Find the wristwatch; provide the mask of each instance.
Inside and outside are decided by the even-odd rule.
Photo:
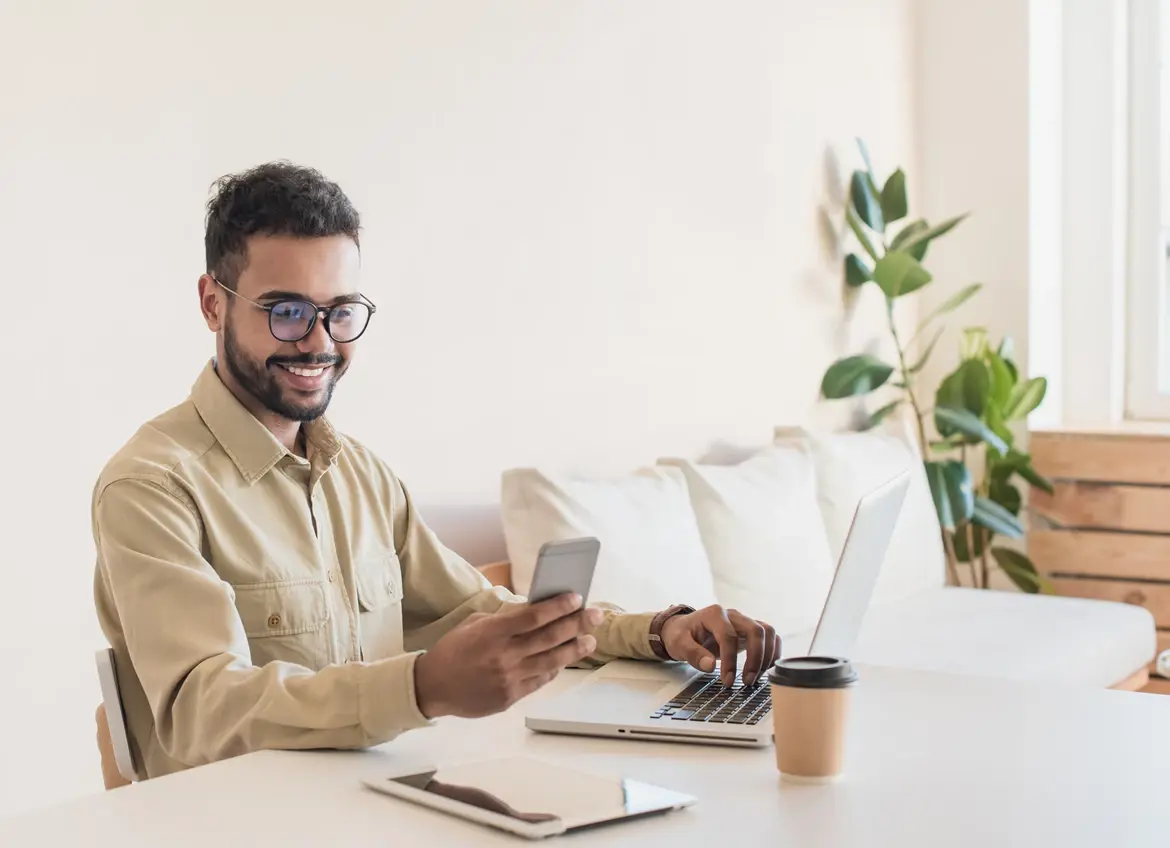
[[[685,605],[674,605],[656,615],[651,622],[649,630],[649,639],[652,650],[658,658],[667,661],[675,659],[669,655],[662,641],[661,633],[666,621],[676,615],[694,613],[695,608]]]

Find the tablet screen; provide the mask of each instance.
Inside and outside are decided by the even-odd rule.
[[[533,824],[560,819],[567,829],[670,809],[690,803],[693,798],[633,780],[601,777],[533,758],[517,757],[451,766],[390,779],[395,782]]]

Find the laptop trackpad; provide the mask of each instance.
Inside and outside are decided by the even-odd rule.
[[[637,715],[650,704],[652,709],[659,705],[653,695],[664,687],[663,681],[634,678],[600,678],[595,682],[578,690],[579,700],[593,712],[603,707],[608,715],[621,716]]]

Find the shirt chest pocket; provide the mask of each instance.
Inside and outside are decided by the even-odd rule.
[[[401,654],[403,650],[402,609],[402,580],[399,560],[392,551],[361,559],[355,566],[355,572],[359,611],[359,634],[362,660],[370,662]]]
[[[330,611],[323,581],[310,579],[233,585],[236,607],[247,637],[253,665],[262,666],[273,661],[291,662],[315,670],[323,668],[332,661],[330,630]]]

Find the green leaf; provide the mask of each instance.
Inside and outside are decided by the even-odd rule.
[[[879,200],[873,188],[873,183],[866,173],[861,171],[854,171],[851,180],[850,196],[853,207],[862,221],[871,229],[877,232],[884,232],[885,225]]]
[[[859,286],[872,279],[872,271],[857,254],[850,253],[845,258],[844,262],[846,283],[850,286],[855,287]]]
[[[919,233],[929,229],[929,225],[925,220],[919,219],[903,227],[890,243],[890,250],[900,250],[908,253],[921,263],[926,253],[929,242],[922,242],[907,249],[904,246],[907,240]]]
[[[1034,563],[1025,555],[1012,549],[998,547],[991,550],[993,556],[999,566],[1018,588],[1027,593],[1034,593],[1055,594],[1054,588],[1048,579],[1040,574]]]
[[[988,428],[986,424],[968,410],[955,408],[937,407],[934,411],[936,427],[942,436],[948,436],[957,432],[972,439],[983,441],[1003,455],[1007,453],[1008,447],[1001,438]]]
[[[901,250],[908,251],[920,244],[927,243],[949,232],[967,217],[969,213],[964,213],[963,215],[952,218],[938,224],[919,231],[906,239],[900,246]]]
[[[1009,451],[1015,440],[1014,435],[1004,420],[999,406],[993,404],[989,404],[984,411],[984,420],[990,430],[998,436],[1003,442],[1009,446]],[[1003,452],[999,452],[1001,457]]]
[[[931,321],[956,309],[968,300],[982,288],[982,283],[974,283],[965,287],[938,306],[919,323],[917,332],[921,332]],[[895,249],[891,245],[891,250]]]
[[[1012,538],[1021,538],[1024,533],[1024,528],[1016,516],[997,503],[981,496],[976,496],[972,517],[974,522],[996,533]]]
[[[915,374],[922,370],[925,366],[936,345],[944,332],[945,328],[939,328],[933,338],[927,346],[917,362],[908,369],[910,373]]]
[[[1024,419],[1042,402],[1047,390],[1047,379],[1042,377],[1037,377],[1015,385],[1004,407],[1004,416],[1006,420],[1011,421]]]
[[[865,231],[863,225],[852,206],[848,206],[846,210],[846,216],[847,222],[864,250],[875,262],[878,258],[874,245]]]
[[[981,360],[969,359],[960,364],[958,368],[944,379],[936,393],[935,406],[965,409],[977,417],[983,414],[989,395],[991,378],[987,367]]]
[[[988,343],[986,327],[969,327],[963,329],[960,344],[960,358],[964,360],[969,359],[983,359],[988,351]]]
[[[888,380],[893,371],[893,367],[869,355],[857,355],[841,359],[831,365],[823,377],[821,389],[823,397],[830,399],[839,399],[868,393],[878,388]]]
[[[900,249],[907,239],[919,232],[923,231],[929,228],[929,224],[923,219],[918,219],[903,226],[900,230],[893,238],[890,244],[890,250]]]
[[[865,142],[860,138],[855,138],[863,161],[865,165],[865,173],[872,192],[875,197],[879,195],[875,174],[868,148]]]
[[[891,414],[898,409],[902,402],[901,398],[883,406],[871,414],[867,420],[862,426],[862,431],[872,429],[878,425]]]
[[[974,540],[974,554],[975,558],[982,556],[984,550],[990,541],[992,534],[984,528],[969,522],[956,528],[953,534],[953,544],[957,560],[964,562],[972,562],[972,557],[968,549],[968,538],[967,527],[971,527],[971,535]]]
[[[1001,358],[1010,363],[1014,361],[1015,348],[1013,339],[1009,336],[1004,336],[1001,340],[997,353]]]
[[[970,520],[973,514],[974,504],[973,488],[969,472],[964,464],[956,460],[926,461],[924,466],[937,513],[941,526],[949,530],[954,530],[957,525]]]
[[[868,172],[871,176],[874,172],[867,145],[859,136],[856,140],[861,156]]]
[[[989,351],[986,358],[991,379],[989,396],[990,406],[1002,410],[1015,384],[1015,379],[1005,361],[997,354]]]
[[[1013,515],[1018,516],[1022,507],[1022,495],[1018,488],[1006,481],[994,482],[990,485],[988,494],[991,500],[1003,507]]]
[[[906,253],[890,251],[875,264],[873,271],[873,278],[889,299],[893,299],[917,290],[931,281],[932,277],[913,257]]]
[[[961,440],[951,439],[932,441],[928,444],[932,452],[943,452],[956,450],[964,446],[965,442]]]
[[[1054,494],[1054,488],[1050,480],[1034,469],[1030,455],[1013,452],[1007,456],[1009,460],[1016,458],[1011,469],[1027,482],[1033,486],[1049,494]]]
[[[907,215],[908,207],[904,172],[900,167],[888,178],[881,191],[880,203],[884,221],[888,223],[902,219]]]

